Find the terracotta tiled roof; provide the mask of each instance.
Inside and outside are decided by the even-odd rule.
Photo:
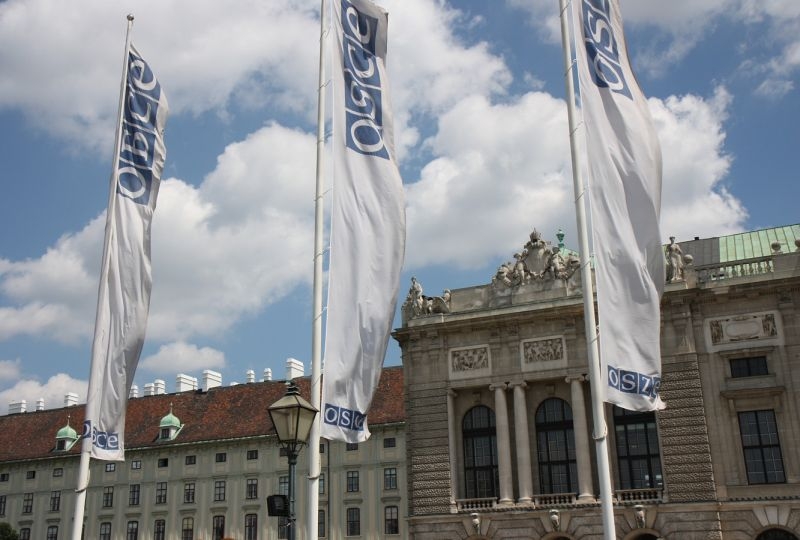
[[[126,424],[126,448],[156,447],[166,443],[157,442],[159,422],[169,412],[171,403],[174,413],[184,426],[175,442],[187,443],[260,436],[274,433],[267,408],[285,394],[286,386],[283,380],[214,388],[206,392],[200,390],[136,398],[128,401]],[[52,457],[56,432],[66,424],[70,415],[70,425],[80,433],[85,411],[84,404],[72,407],[0,416],[0,462]],[[401,367],[383,368],[378,388],[367,416],[371,426],[406,421],[403,394],[403,372]],[[308,377],[294,379],[303,395],[308,400],[310,383]],[[80,442],[68,453],[75,454],[80,453]]]

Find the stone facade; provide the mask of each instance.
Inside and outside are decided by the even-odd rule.
[[[513,538],[556,540],[601,540],[602,530],[590,394],[583,315],[582,283],[578,272],[530,271],[523,263],[527,250],[515,262],[504,263],[490,284],[446,291],[439,310],[404,310],[403,326],[393,333],[402,349],[407,419],[409,537],[418,540]],[[800,538],[800,343],[800,253],[787,241],[760,257],[733,257],[733,239],[722,237],[680,243],[686,265],[666,285],[662,303],[662,398],[668,407],[628,429],[623,412],[605,405],[608,433],[617,538],[675,540]],[[745,461],[741,426],[756,417],[761,437],[747,455],[772,456],[778,448],[780,473],[758,477],[759,464],[776,465],[768,456],[763,462]],[[635,482],[621,472],[636,460],[625,456],[641,450],[633,440],[645,425],[652,425],[649,475],[632,466]],[[558,466],[558,447],[545,430],[563,434],[575,451]],[[550,467],[563,466],[570,489],[554,492]],[[561,423],[546,424],[546,407],[564,403],[568,412]],[[542,260],[562,255],[536,236]],[[477,411],[491,411],[491,423],[475,431]],[[800,225],[783,228],[800,238]],[[572,268],[574,256],[567,254],[563,268]],[[751,234],[769,239],[770,230]]]

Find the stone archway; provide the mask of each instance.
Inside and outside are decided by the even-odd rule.
[[[756,536],[754,540],[800,540],[797,535],[785,529],[779,528],[770,528],[763,531]]]

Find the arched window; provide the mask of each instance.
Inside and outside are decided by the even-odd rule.
[[[663,482],[655,414],[654,412],[639,412],[626,410],[615,406],[613,410],[618,465],[619,485],[620,489],[635,489],[658,488],[663,487]]]
[[[781,529],[769,529],[764,531],[757,536],[755,540],[798,540],[797,536],[785,530]]]
[[[540,490],[542,494],[571,493],[577,492],[577,474],[573,424],[570,405],[563,400],[556,398],[549,398],[542,403],[537,410],[535,418],[536,425]]]
[[[464,453],[465,498],[484,498],[497,497],[499,483],[497,457],[495,416],[493,411],[485,406],[476,406],[468,411],[464,417],[462,424],[462,430]]]

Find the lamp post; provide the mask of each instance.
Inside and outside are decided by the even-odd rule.
[[[298,456],[302,446],[306,444],[313,422],[318,410],[300,396],[299,391],[294,382],[289,382],[285,395],[268,408],[269,415],[277,433],[278,439],[288,456],[289,472],[288,497],[289,504],[288,529],[288,540],[295,540],[295,511],[294,504],[295,470]]]

